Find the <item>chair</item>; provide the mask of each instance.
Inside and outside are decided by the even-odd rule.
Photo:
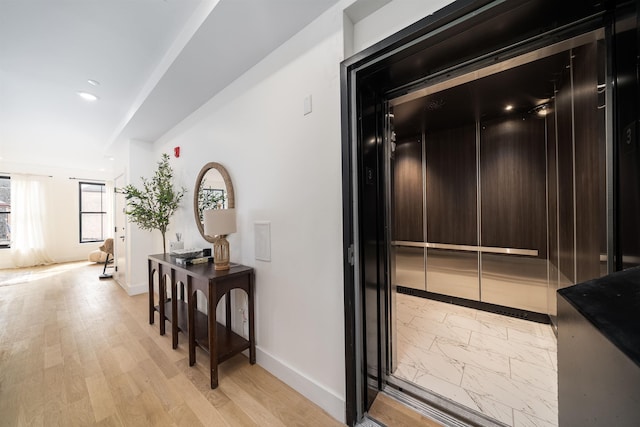
[[[99,248],[99,249],[107,254],[106,259],[104,264],[103,273],[98,278],[103,279],[112,278],[112,274],[107,274],[106,271],[107,266],[110,261],[110,255],[113,262],[114,249],[113,248],[113,238],[107,238],[104,242]]]

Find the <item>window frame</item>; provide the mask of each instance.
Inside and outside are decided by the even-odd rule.
[[[86,181],[79,181],[78,189],[79,195],[78,199],[79,203],[78,207],[79,219],[79,244],[88,243],[104,242],[105,238],[106,228],[103,224],[107,215],[106,206],[106,196],[107,190],[106,183]],[[101,198],[101,211],[83,211],[83,205],[82,201],[83,191],[83,185],[100,186],[102,189],[101,193],[105,195]],[[95,215],[97,214],[101,215],[101,233],[102,239],[83,240],[83,215]]]
[[[10,222],[11,214],[11,201],[9,201],[9,210],[5,212],[0,212],[0,215],[6,215],[7,217],[7,223],[10,227],[11,221]],[[11,248],[11,238],[10,240],[9,238],[8,243],[0,243],[0,249],[6,249]],[[0,175],[0,179],[5,179],[9,181],[10,184],[11,177],[7,175]],[[9,184],[9,193],[11,196],[11,187]]]

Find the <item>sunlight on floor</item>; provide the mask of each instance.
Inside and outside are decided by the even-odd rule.
[[[77,262],[72,262],[27,268],[7,269],[0,270],[0,286],[8,286],[26,283],[45,278],[49,278],[68,271],[84,267],[92,264],[99,265],[88,261],[79,261]]]

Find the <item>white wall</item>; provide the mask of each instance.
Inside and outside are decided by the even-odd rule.
[[[150,231],[141,229],[135,224],[127,220],[125,238],[126,253],[125,272],[125,280],[123,281],[118,278],[118,282],[130,296],[148,291],[148,278],[147,265],[148,255],[162,253],[163,249],[161,235],[158,230]],[[161,160],[159,156],[154,157],[152,144],[144,141],[131,140],[126,144],[126,148],[123,153],[119,153],[119,162],[127,166],[123,172],[126,176],[126,181],[138,188],[142,188],[142,178],[151,179],[157,168],[157,162]],[[116,264],[122,261],[119,254]]]
[[[356,52],[434,11],[447,2],[416,2],[397,0],[386,5],[389,16],[376,12],[354,24],[343,16],[343,9],[354,1],[344,0],[313,22],[156,142],[151,160],[157,161],[161,153],[173,154],[173,147],[181,146],[181,157],[171,159],[177,185],[185,185],[190,191],[170,224],[168,236],[181,231],[186,247],[211,247],[197,232],[192,208],[195,180],[201,168],[209,161],[219,162],[229,171],[235,189],[238,231],[229,237],[232,261],[252,266],[256,268],[256,326],[258,363],[309,398],[338,420],[345,419],[345,383],[341,197],[340,63],[344,58],[344,52]],[[271,221],[271,262],[256,261],[254,255],[254,221]],[[303,99],[312,96],[313,113],[303,116]]]
[[[321,17],[236,81],[156,144],[156,158],[161,152],[172,153],[174,146],[181,146],[181,157],[172,161],[178,183],[190,189],[189,202],[185,203],[172,222],[171,230],[183,232],[185,247],[209,247],[196,230],[191,203],[196,176],[206,162],[215,161],[224,165],[233,180],[238,216],[238,232],[229,237],[232,261],[254,266],[256,270],[256,332],[259,363],[309,397],[338,419],[344,419],[344,344],[342,258],[340,115],[339,63],[342,59],[342,10],[334,9]],[[271,262],[256,261],[254,257],[254,221],[271,221]],[[303,116],[303,99],[311,94],[313,113]]]
[[[450,0],[393,0],[365,18],[354,24],[354,30],[353,45],[354,52],[359,52],[425,17],[453,2]]]

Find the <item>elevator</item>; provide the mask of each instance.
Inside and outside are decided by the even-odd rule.
[[[341,69],[345,310],[346,408],[348,425],[361,421],[380,392],[399,394],[414,406],[425,405],[448,416],[473,424],[472,415],[434,395],[416,393],[393,379],[395,367],[396,299],[408,295],[541,322],[556,322],[556,290],[640,263],[640,148],[638,143],[639,91],[638,76],[639,39],[637,1],[566,0],[458,0],[342,63]]]
[[[608,261],[606,211],[606,100],[604,31],[596,31],[510,59],[456,78],[419,89],[389,101],[387,143],[391,234],[389,252],[393,260],[392,281],[402,292],[452,301],[526,318],[555,319],[555,291],[559,288],[606,274]]]

